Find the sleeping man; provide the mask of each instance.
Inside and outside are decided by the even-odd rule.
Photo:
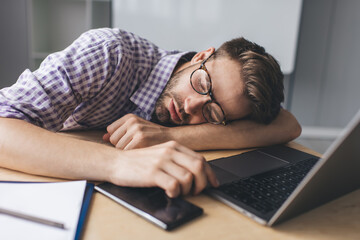
[[[209,184],[216,187],[218,183],[216,177],[204,158],[193,150],[246,148],[284,143],[299,136],[301,129],[294,116],[280,107],[284,99],[283,88],[283,75],[276,60],[261,47],[243,38],[239,38],[226,42],[217,49],[211,47],[199,52],[165,51],[147,40],[129,32],[118,29],[96,29],[84,33],[68,47],[62,51],[48,55],[36,71],[25,70],[13,86],[0,90],[0,166],[33,174],[71,179],[84,179],[110,182],[118,185],[144,187],[157,186],[163,188],[168,196],[175,197],[181,194],[199,193]],[[60,130],[95,129],[108,129],[103,138],[115,147],[66,137],[55,133]]]

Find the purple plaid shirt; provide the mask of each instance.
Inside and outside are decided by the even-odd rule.
[[[25,70],[13,86],[0,90],[0,117],[4,117],[21,119],[52,131],[87,128],[98,128],[105,127],[114,121],[128,113],[133,113],[145,119],[150,120],[156,101],[163,90],[179,60],[186,52],[171,51],[171,52],[160,49],[152,43],[131,33],[117,29],[98,29],[89,31],[83,34],[68,47],[62,51],[49,55],[36,71]]]

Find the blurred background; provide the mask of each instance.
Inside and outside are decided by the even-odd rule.
[[[283,106],[296,116],[303,128],[302,134],[296,141],[321,153],[326,150],[360,108],[360,13],[360,1],[354,0],[141,0],[0,0],[0,88],[7,87],[15,83],[19,75],[27,68],[35,70],[48,54],[65,48],[83,32],[89,29],[103,27],[118,27],[138,34],[154,42],[162,48],[199,51],[211,46],[218,47],[224,41],[241,36],[258,43],[277,58],[285,75],[285,88],[286,100]]]

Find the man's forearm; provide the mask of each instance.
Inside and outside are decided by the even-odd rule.
[[[146,187],[162,187],[169,197],[175,197],[181,194],[188,194],[192,189],[195,195],[204,189],[209,181],[212,186],[218,185],[215,175],[202,156],[173,141],[142,149],[125,151],[97,143],[70,138],[45,130],[21,120],[0,118],[0,167],[8,168],[33,174],[70,179],[81,179],[103,181],[108,181],[121,186]]]
[[[109,181],[108,176],[110,176],[110,171],[109,167],[116,158],[119,151],[108,146],[100,144],[69,138],[40,128],[21,120],[0,118],[0,166],[34,174],[72,179],[77,179],[100,180]]]
[[[273,122],[268,125],[259,124],[251,121],[245,120],[236,121],[232,122],[226,126],[209,124],[192,125],[186,126],[176,127],[169,129],[172,138],[182,144],[196,150],[219,149],[234,149],[256,147],[265,146],[284,143],[292,140],[299,136],[301,132],[301,127],[293,115],[285,110],[281,110],[277,118]]]

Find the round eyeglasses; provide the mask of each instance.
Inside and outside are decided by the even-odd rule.
[[[213,55],[212,53],[209,57],[204,60],[198,69],[194,70],[190,76],[190,82],[193,89],[198,93],[202,95],[209,95],[211,99],[204,104],[202,108],[202,113],[207,122],[214,124],[221,124],[226,125],[225,114],[221,107],[219,103],[217,103],[213,96],[212,91],[212,82],[208,71],[205,65],[206,61]]]

